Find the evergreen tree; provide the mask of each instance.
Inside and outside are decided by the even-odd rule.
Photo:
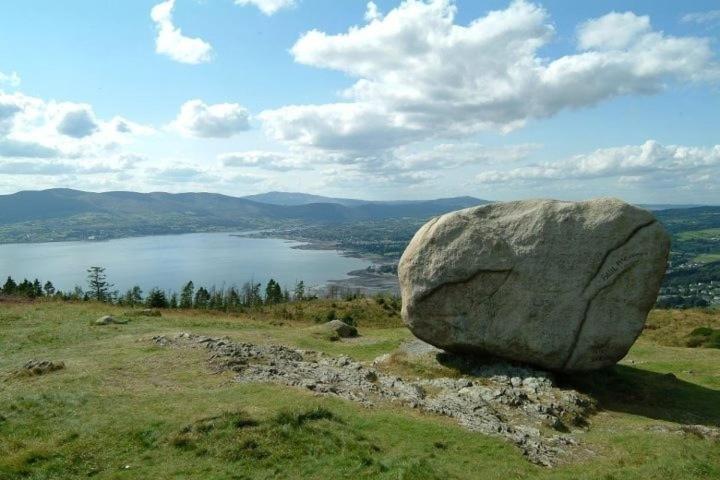
[[[17,284],[9,275],[2,289],[2,293],[6,295],[13,295],[17,293]]]
[[[97,266],[93,266],[87,269],[88,277],[88,282],[89,290],[86,295],[88,298],[103,302],[109,300],[110,287],[112,286],[107,280],[105,273],[105,268]]]
[[[224,301],[224,296],[222,290],[216,290],[214,286],[213,286],[210,293],[209,308],[218,310],[222,310],[225,308]]]
[[[180,296],[179,307],[184,309],[188,309],[193,307],[194,284],[190,280],[182,289]]]
[[[208,291],[203,287],[199,287],[196,292],[194,302],[195,308],[207,308],[210,299],[210,295]]]
[[[142,289],[137,285],[126,291],[122,298],[122,303],[129,306],[133,306],[138,305],[143,303]]]
[[[20,283],[18,284],[16,290],[16,294],[26,297],[32,298],[34,290],[33,284],[26,279],[25,279]]]
[[[31,298],[43,297],[43,291],[42,286],[39,280],[39,279],[36,278],[33,283],[32,290]]]
[[[169,308],[175,309],[178,308],[178,297],[177,293],[173,292],[170,297],[169,304]]]
[[[168,308],[169,305],[166,294],[164,291],[157,288],[152,288],[148,294],[146,302],[147,307],[154,308]]]
[[[51,281],[47,281],[44,285],[44,291],[46,296],[51,296],[55,295],[56,291],[55,287],[54,286]]]
[[[280,286],[274,279],[270,279],[267,284],[265,294],[265,300],[267,304],[276,304],[282,302],[283,296],[282,291]]]
[[[241,306],[241,300],[240,295],[235,287],[230,287],[227,291],[225,302],[227,308],[232,309],[236,309]]]
[[[293,299],[298,300],[303,300],[305,297],[305,286],[304,281],[300,280],[302,281],[297,282],[293,293]]]
[[[78,301],[79,300],[84,300],[86,296],[81,287],[77,286],[76,285],[72,293],[70,294],[69,299]]]
[[[254,307],[262,304],[262,298],[260,294],[261,283],[255,283],[251,281],[244,284],[242,288],[242,300],[244,305],[250,307]]]

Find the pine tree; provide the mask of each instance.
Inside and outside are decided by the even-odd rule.
[[[108,300],[109,296],[109,290],[112,285],[107,280],[105,273],[105,268],[97,266],[93,266],[87,269],[88,277],[88,282],[89,290],[86,295],[91,299],[104,302]]]
[[[39,280],[39,279],[36,278],[33,283],[31,297],[33,298],[42,297],[43,295],[43,291],[42,286]]]
[[[51,281],[47,281],[44,285],[44,291],[46,296],[51,296],[55,295],[56,291],[55,287],[54,286]]]
[[[282,290],[279,284],[274,279],[270,279],[267,284],[265,294],[265,300],[267,304],[274,304],[281,303],[283,299],[283,295]]]
[[[152,288],[148,294],[146,302],[146,306],[152,308],[168,308],[169,305],[166,294],[164,291],[157,288]]]
[[[178,297],[177,293],[173,292],[170,298],[169,303],[169,308],[175,309],[178,308]]]
[[[195,308],[207,308],[210,299],[210,295],[208,291],[203,287],[199,287],[196,292],[194,302]]]
[[[190,280],[182,289],[180,296],[179,307],[183,309],[189,309],[193,307],[194,284]]]
[[[17,284],[9,275],[2,289],[2,293],[6,295],[13,295],[17,293]]]
[[[305,297],[305,286],[304,281],[300,280],[302,281],[297,282],[293,293],[293,299],[298,300],[303,300]]]

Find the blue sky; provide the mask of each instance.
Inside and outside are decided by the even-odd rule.
[[[472,195],[493,199],[544,197],[574,199],[612,194],[639,203],[720,203],[720,63],[720,5],[715,1],[543,1],[357,1],[297,0],[54,1],[17,0],[0,5],[0,192],[63,186],[91,190],[210,191],[241,195],[273,189],[380,199]]]

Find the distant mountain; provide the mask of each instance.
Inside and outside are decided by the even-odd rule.
[[[355,199],[328,197],[310,194],[294,192],[288,192],[273,191],[265,193],[245,196],[241,198],[262,203],[285,206],[292,206],[305,205],[315,203],[333,203],[348,206],[355,206],[368,203],[368,201]]]
[[[427,205],[431,203],[438,206],[445,205],[452,207],[459,205],[477,205],[489,203],[489,201],[466,196],[460,197],[443,198],[431,200],[409,200],[377,201],[343,198],[329,197],[303,193],[293,192],[285,192],[274,191],[265,193],[240,197],[244,199],[267,204],[286,206],[296,206],[323,203],[337,204],[349,207],[355,207],[363,205],[390,206],[418,204],[422,204]]]
[[[653,211],[657,210],[680,209],[695,208],[705,206],[698,204],[638,204],[639,207],[649,210]]]
[[[16,242],[113,238],[129,236],[219,230],[272,228],[276,226],[341,223],[405,218],[424,219],[450,211],[486,203],[487,201],[468,197],[406,202],[365,202],[358,200],[356,205],[344,205],[326,197],[319,197],[329,201],[294,205],[281,205],[211,193],[140,193],[123,191],[96,193],[67,189],[51,189],[40,191],[24,191],[9,195],[0,195],[0,242]],[[275,193],[266,198],[281,198]],[[297,202],[302,197],[294,196]]]

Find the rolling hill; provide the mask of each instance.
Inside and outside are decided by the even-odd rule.
[[[121,191],[97,193],[66,189],[51,189],[39,191],[24,191],[8,195],[0,195],[0,243],[84,239],[89,237],[106,238],[141,235],[236,229],[270,228],[283,225],[316,224],[333,224],[403,218],[423,219],[449,211],[481,204],[487,201],[470,197],[461,197],[422,201],[378,202],[355,201],[353,205],[338,203],[331,198],[289,194],[297,205],[280,205],[276,203],[282,195],[255,196],[256,200],[209,193],[141,193]],[[264,198],[271,203],[256,201]],[[327,200],[322,202],[311,202],[311,200]]]

